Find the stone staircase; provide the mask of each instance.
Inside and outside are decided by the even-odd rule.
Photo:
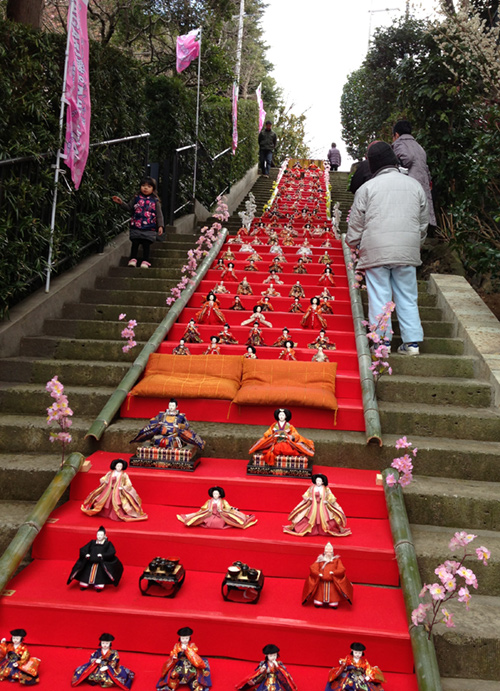
[[[384,377],[377,388],[385,446],[366,446],[364,434],[323,430],[303,431],[315,441],[317,463],[323,465],[379,469],[386,467],[397,454],[394,441],[405,434],[418,449],[414,483],[404,491],[423,581],[435,582],[434,568],[449,556],[447,545],[455,529],[479,534],[478,542],[492,549],[490,566],[471,565],[480,580],[468,614],[460,604],[456,609],[457,629],[438,630],[436,644],[445,691],[489,691],[500,688],[500,549],[500,511],[498,499],[500,484],[500,414],[493,402],[491,386],[480,377],[480,358],[465,354],[463,341],[456,336],[456,324],[444,321],[435,297],[424,282],[419,284],[419,300],[426,339],[418,358],[392,354],[393,377]],[[24,339],[17,356],[0,361],[0,518],[2,525],[0,551],[52,477],[58,465],[57,450],[48,442],[48,430],[43,412],[50,402],[44,383],[56,373],[65,385],[74,414],[72,449],[87,454],[99,449],[123,454],[143,421],[115,419],[98,444],[84,438],[88,427],[135,357],[136,350],[126,356],[121,351],[119,312],[140,322],[135,333],[143,344],[166,313],[165,298],[169,287],[177,283],[179,268],[195,237],[175,235],[154,250],[152,270],[128,270],[125,259],[91,290],[84,291],[80,302],[66,305],[61,319],[47,320],[43,335]],[[260,427],[215,424],[207,420],[192,427],[207,440],[205,456],[248,459],[248,448],[263,431]],[[332,173],[332,200],[342,200],[342,229],[353,196],[346,192],[347,174]],[[259,209],[269,199],[272,180],[259,178],[254,187]],[[227,225],[234,234],[241,224],[235,213]],[[398,326],[395,320],[396,346]]]

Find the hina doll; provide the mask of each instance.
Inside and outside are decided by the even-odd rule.
[[[211,290],[208,294],[201,310],[197,312],[196,317],[197,322],[200,323],[212,324],[225,323],[226,320],[221,310],[220,310],[218,301],[215,294]]]
[[[325,252],[320,258],[318,261],[319,263],[327,265],[331,264],[332,260],[332,259],[328,253],[328,251],[325,251]]]
[[[351,530],[347,526],[347,519],[336,498],[328,486],[328,478],[323,474],[313,474],[312,479],[312,484],[302,496],[302,500],[292,511],[288,517],[290,525],[284,526],[283,531],[289,534],[302,536],[307,535],[321,535],[346,536],[351,534]]]
[[[266,345],[263,337],[262,332],[259,326],[259,322],[255,321],[249,333],[246,343],[246,345],[260,346],[264,346]]]
[[[220,355],[221,353],[219,343],[219,337],[215,335],[214,335],[210,337],[210,344],[204,352],[203,354],[206,355]]]
[[[238,341],[234,337],[230,331],[230,327],[228,323],[226,323],[223,328],[218,335],[220,342],[227,344],[238,344]]]
[[[189,350],[185,344],[185,339],[181,338],[178,345],[173,349],[172,354],[175,355],[186,356],[191,354]],[[194,325],[194,321],[193,319],[193,323]]]
[[[329,359],[322,346],[320,344],[317,349],[317,351],[313,356],[311,360],[313,362],[329,362]]]
[[[327,265],[324,270],[321,276],[319,277],[318,282],[322,284],[324,283],[328,283],[333,286],[335,286],[334,273],[329,265]]]
[[[80,590],[86,590],[91,586],[97,591],[103,590],[106,585],[111,584],[118,587],[123,571],[123,565],[117,557],[114,546],[107,538],[105,527],[101,526],[97,531],[96,538],[80,548],[79,558],[73,567],[67,581],[68,585],[73,580],[79,580]]]
[[[298,260],[297,264],[294,265],[293,269],[293,273],[298,274],[308,274],[307,269],[304,263],[304,260],[301,256]]]
[[[293,246],[295,245],[295,241],[292,234],[291,233],[284,230],[283,229],[281,236],[281,241],[283,246]]]
[[[324,691],[383,691],[381,684],[385,679],[383,674],[379,667],[370,665],[364,657],[365,646],[361,643],[355,642],[350,645],[350,654],[339,660],[339,665],[334,667],[330,670],[326,686]]]
[[[218,529],[237,528],[246,529],[256,524],[257,520],[254,515],[250,514],[247,515],[230,505],[225,498],[225,493],[223,487],[215,486],[208,489],[209,499],[198,511],[190,514],[178,514],[176,518],[188,527],[198,527]]]
[[[302,244],[297,251],[297,254],[302,257],[305,261],[312,261],[311,257],[313,252],[309,242],[307,238],[305,238]]]
[[[227,266],[222,270],[221,277],[223,279],[228,280],[232,279],[236,281],[238,280],[236,275],[234,271],[234,264],[233,262],[229,262]],[[226,291],[224,292],[228,292],[230,291]]]
[[[310,328],[312,329],[320,327],[326,330],[327,326],[327,321],[321,313],[320,298],[316,296],[310,299],[310,305],[300,322],[303,328]]]
[[[277,233],[275,229],[273,229],[273,228],[269,230],[268,235],[268,239],[267,244],[270,245],[275,245],[277,242],[279,245],[279,238]]]
[[[250,345],[246,347],[246,351],[243,357],[247,359],[257,359],[256,349],[254,346]]]
[[[293,302],[290,307],[289,312],[292,313],[304,313],[305,311],[298,297],[295,297]]]
[[[278,338],[272,345],[274,347],[285,347],[286,342],[291,339],[290,338],[290,332],[288,328],[284,327],[282,330],[282,334]],[[293,347],[297,347],[297,343],[293,343]]]
[[[310,573],[304,585],[301,604],[305,605],[312,601],[315,607],[326,607],[337,609],[340,601],[344,599],[352,605],[353,593],[353,587],[347,576],[340,557],[334,555],[334,550],[331,543],[327,543],[323,552],[310,567]]]
[[[326,238],[323,241],[320,247],[323,248],[332,248],[332,246],[333,246],[331,241],[330,234],[327,234]]]
[[[220,258],[216,260],[218,261],[217,262],[215,268],[214,266],[215,270],[221,271],[225,269],[224,259]]]
[[[237,288],[237,295],[253,295],[253,291],[245,276],[241,282],[239,284]]]
[[[237,232],[236,234],[235,241],[243,242],[248,239],[249,239],[250,235],[250,233],[248,229],[244,226],[242,226]]]
[[[256,306],[260,306],[262,310],[262,312],[269,311],[269,312],[274,311],[274,308],[270,300],[269,296],[265,296],[260,298],[256,304]]]
[[[278,257],[275,257],[271,263],[269,264],[268,269],[269,271],[274,270],[275,273],[282,273],[283,271],[281,264]]]
[[[274,411],[275,422],[254,445],[250,448],[249,453],[262,452],[267,465],[275,465],[275,457],[278,455],[296,456],[303,455],[311,457],[314,456],[314,442],[302,436],[290,422],[292,415],[291,411],[285,408],[279,408]]]
[[[258,271],[258,269],[255,265],[255,261],[252,259],[250,259],[248,263],[245,265],[244,270],[246,271],[250,271],[254,272]]]
[[[179,639],[172,649],[168,658],[164,664],[159,681],[156,686],[157,691],[169,690],[174,691],[180,686],[186,687],[192,691],[201,691],[212,686],[209,663],[208,659],[198,655],[198,649],[194,642],[190,642],[193,631],[190,627],[183,627],[177,631]]]
[[[262,297],[263,296],[274,297],[281,297],[281,294],[277,291],[275,290],[274,285],[273,283],[270,283],[266,290],[261,292]]]
[[[325,298],[322,293],[319,297],[320,297],[320,308],[322,313],[324,314],[328,314],[333,315],[334,313],[333,307],[330,303],[328,298]]]
[[[237,691],[297,691],[297,686],[283,663],[278,658],[280,648],[273,644],[268,644],[263,649],[264,659],[252,674],[247,677],[240,683],[236,687]]]
[[[297,280],[295,284],[291,287],[289,294],[289,297],[298,298],[303,298],[305,297],[305,293],[304,289],[299,280]]]
[[[217,284],[216,284],[212,291],[215,294],[227,294],[230,292],[224,285],[223,281],[222,280]]]
[[[324,329],[321,329],[318,335],[315,340],[306,346],[310,349],[317,349],[321,347],[325,350],[336,350],[336,345],[330,341],[329,337],[327,337]]]
[[[28,647],[24,643],[24,639],[27,634],[23,628],[10,630],[11,640],[8,642],[6,638],[2,638],[0,642],[0,682],[4,681],[17,682],[25,687],[39,683],[39,678],[38,671],[40,663],[40,658],[30,656]]]
[[[234,298],[233,304],[229,307],[230,310],[237,311],[245,311],[246,308],[243,305],[239,296],[240,295],[236,295]]]
[[[88,684],[105,688],[115,687],[127,690],[131,688],[135,675],[133,671],[120,664],[118,651],[111,649],[111,644],[115,637],[108,633],[102,633],[99,639],[100,646],[90,657],[89,662],[82,665],[77,668],[74,673],[71,682],[71,686],[77,686],[86,681]]]
[[[119,458],[111,461],[109,472],[100,479],[99,487],[91,492],[81,505],[82,512],[90,516],[98,515],[117,521],[121,520],[127,522],[147,520],[148,516],[143,510],[141,500],[125,471],[128,465],[127,461]]]
[[[249,257],[249,262],[252,258],[255,261],[262,261],[262,257],[254,250],[253,254]]]
[[[297,361],[295,354],[294,346],[294,342],[291,340],[287,340],[285,343],[285,348],[279,353],[278,359],[286,361]]]
[[[222,257],[223,261],[228,261],[226,262],[232,261],[233,263],[235,259],[235,255],[232,253],[231,248],[228,248]]]
[[[137,435],[130,443],[149,441],[151,445],[163,448],[176,449],[180,449],[189,446],[196,446],[202,451],[205,445],[205,441],[191,429],[189,423],[184,414],[179,412],[177,401],[172,398],[168,404],[167,410],[159,412],[155,417],[151,418],[149,422]]]
[[[269,274],[267,278],[263,280],[263,284],[275,283],[279,285],[283,285],[284,283],[280,278],[278,274],[274,268],[269,270]]]
[[[194,319],[190,319],[183,336],[181,340],[185,342],[192,343],[203,343],[203,340],[198,330]]]
[[[241,324],[241,326],[246,326],[252,323],[259,323],[267,327],[272,328],[272,324],[265,319],[265,316],[260,305],[256,304],[253,309],[253,312],[250,318],[245,320]]]

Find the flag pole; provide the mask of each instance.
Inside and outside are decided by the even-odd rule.
[[[58,184],[61,159],[66,157],[61,151],[64,123],[64,118],[66,103],[66,88],[68,64],[70,39],[71,35],[72,20],[71,20],[74,4],[77,0],[70,0],[68,8],[67,39],[65,53],[65,60],[59,120],[59,144],[56,156],[54,179],[54,188],[51,215],[50,230],[49,249],[47,263],[45,291],[47,294],[50,288],[54,235],[56,211],[58,191]]]
[[[199,41],[198,66],[197,98],[195,130],[195,147],[194,162],[193,185],[193,191],[192,195],[193,199],[193,207],[195,204],[196,185],[197,177],[198,146],[199,118],[200,90],[201,64],[201,51],[202,33],[202,29],[200,26]]]

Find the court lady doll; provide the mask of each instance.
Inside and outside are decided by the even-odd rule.
[[[209,499],[200,509],[200,510],[190,514],[178,514],[176,518],[188,527],[199,527],[217,529],[238,528],[245,529],[254,525],[258,521],[253,514],[246,514],[231,506],[225,499],[225,492],[223,487],[215,486],[208,489]]]
[[[251,317],[241,323],[242,326],[247,326],[253,322],[257,322],[260,324],[269,328],[273,328],[271,322],[267,321],[264,314],[262,310],[262,305],[256,304],[253,309],[253,313],[252,313]]]
[[[330,266],[326,265],[324,270],[322,274],[318,280],[319,283],[324,284],[322,283],[327,283],[330,285],[335,286],[334,274]]]
[[[127,461],[120,458],[111,461],[109,472],[100,479],[99,487],[91,492],[81,505],[82,512],[89,516],[97,515],[117,521],[129,522],[146,520],[149,516],[143,511],[141,499],[134,488],[128,475],[125,471],[128,465]]]
[[[284,533],[301,536],[310,535],[328,535],[339,537],[351,535],[351,531],[347,526],[347,520],[345,514],[328,485],[328,477],[323,474],[313,474],[312,483],[303,495],[301,502],[290,512],[288,519],[291,523],[283,528]]]

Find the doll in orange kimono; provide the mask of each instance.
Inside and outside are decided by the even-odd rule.
[[[189,514],[178,514],[176,517],[188,527],[199,527],[217,529],[226,529],[231,527],[245,529],[256,524],[257,520],[254,515],[250,514],[247,515],[233,507],[226,501],[223,487],[213,486],[208,491],[210,499],[203,505],[199,511]]]
[[[110,471],[100,479],[100,486],[91,492],[81,505],[82,512],[90,516],[98,515],[117,521],[122,520],[128,522],[145,520],[149,518],[142,508],[141,499],[132,485],[128,475],[125,471],[128,465],[124,459],[114,459],[110,465]]]
[[[350,645],[351,650],[350,654],[339,660],[339,665],[331,669],[325,689],[325,691],[384,691],[380,683],[385,681],[384,676],[379,667],[370,665],[364,657],[365,646],[361,643],[355,642]]]
[[[300,503],[293,509],[288,518],[291,523],[283,528],[284,533],[301,536],[308,535],[321,535],[344,536],[350,535],[351,531],[347,526],[346,516],[328,485],[328,478],[323,474],[313,474],[312,479],[312,484],[304,494]]]
[[[197,646],[191,640],[193,630],[189,627],[183,627],[177,631],[179,637],[163,667],[161,677],[156,686],[157,691],[168,690],[174,690],[181,686],[192,691],[201,691],[212,686],[209,663],[208,659],[199,655]]]
[[[224,324],[226,320],[219,307],[219,303],[215,294],[212,290],[208,294],[201,310],[197,312],[196,319],[198,323],[215,324]]]
[[[298,455],[314,456],[314,442],[302,436],[290,422],[292,416],[291,411],[285,408],[281,408],[274,411],[274,417],[276,421],[250,449],[248,453],[253,453],[259,451],[263,452],[264,460],[270,466],[275,465],[275,458],[277,455],[300,456]]]
[[[320,298],[316,296],[310,299],[310,305],[303,317],[300,323],[303,328],[311,328],[313,329],[318,328],[327,329],[327,321],[322,314]]]
[[[4,681],[17,682],[24,686],[36,685],[39,681],[38,670],[40,663],[40,659],[31,656],[27,647],[23,642],[27,632],[23,629],[15,629],[10,631],[11,639],[9,642],[3,637],[0,642],[0,682]]]
[[[312,600],[316,607],[328,607],[336,610],[340,601],[345,599],[352,605],[353,593],[353,587],[346,575],[345,569],[339,557],[334,555],[334,549],[330,542],[326,544],[323,554],[319,555],[315,563],[310,566],[310,573],[304,585],[301,604],[306,605]]]

